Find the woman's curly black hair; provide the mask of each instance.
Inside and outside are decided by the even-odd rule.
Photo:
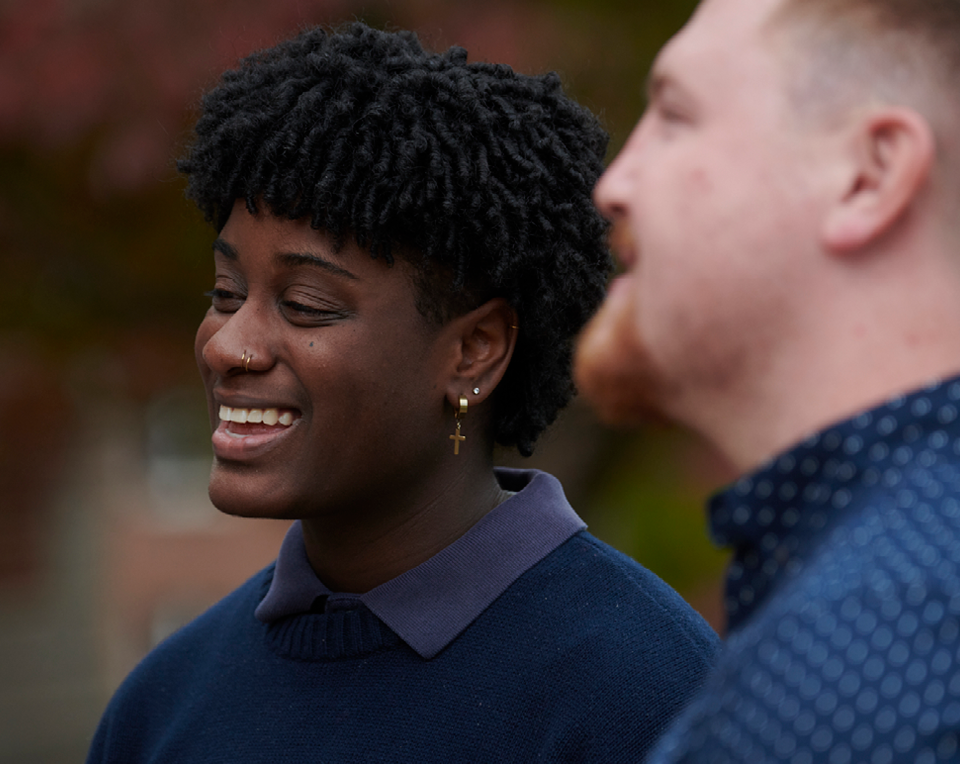
[[[188,176],[188,194],[219,231],[225,224],[235,201],[242,198],[252,213],[262,200],[274,214],[310,219],[313,227],[330,232],[340,243],[349,235],[376,257],[402,256],[418,268],[419,309],[429,319],[442,322],[476,307],[479,300],[501,295],[518,312],[520,331],[514,357],[495,395],[493,421],[495,441],[531,455],[535,440],[572,397],[571,363],[573,338],[600,304],[611,265],[604,240],[606,225],[591,203],[591,192],[601,172],[608,137],[593,115],[564,95],[558,75],[524,76],[503,65],[467,61],[467,52],[457,46],[441,54],[425,52],[413,32],[381,32],[356,22],[334,33],[317,28],[247,58],[204,97],[194,143],[177,167]]]

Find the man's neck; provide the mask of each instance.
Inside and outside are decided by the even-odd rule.
[[[725,399],[703,400],[698,411],[693,412],[688,423],[712,441],[733,464],[743,471],[751,470],[814,433],[896,396],[960,372],[960,315],[959,309],[956,316],[942,324],[950,331],[925,332],[917,327],[896,329],[871,325],[870,336],[851,337],[844,341],[834,338],[808,353],[794,356],[797,362],[774,367],[770,376],[749,387],[727,392]]]

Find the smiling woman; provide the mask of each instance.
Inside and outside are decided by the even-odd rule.
[[[213,428],[212,502],[230,515],[295,519],[275,563],[161,645],[131,675],[108,706],[88,761],[266,762],[637,761],[699,683],[715,651],[715,634],[678,596],[648,571],[590,536],[551,475],[493,467],[494,444],[515,446],[525,455],[571,397],[570,363],[573,338],[599,304],[609,266],[602,221],[589,201],[607,142],[594,117],[563,95],[557,76],[522,77],[505,66],[467,62],[464,50],[426,53],[411,33],[382,33],[358,24],[333,34],[316,29],[246,60],[206,97],[194,147],[181,163],[192,196],[217,229],[211,306],[197,333],[196,352]]]

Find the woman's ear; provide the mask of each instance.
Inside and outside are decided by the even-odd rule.
[[[517,314],[503,298],[493,298],[467,314],[455,318],[449,327],[455,334],[456,347],[455,362],[447,387],[447,399],[457,409],[460,395],[466,395],[471,403],[479,403],[486,399],[497,386],[505,373],[514,352],[518,335]]]
[[[904,215],[929,178],[935,151],[935,141],[931,127],[925,118],[910,108],[886,107],[854,118],[847,151],[848,167],[842,179],[841,193],[829,209],[821,230],[821,240],[828,250],[841,255],[857,252],[889,231]]]

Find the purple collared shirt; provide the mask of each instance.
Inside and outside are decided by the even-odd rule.
[[[294,522],[282,543],[270,588],[254,613],[260,621],[269,623],[288,616],[310,612],[316,597],[327,596],[327,610],[359,601],[425,659],[433,658],[460,634],[519,577],[586,526],[568,503],[558,480],[543,471],[496,468],[496,475],[503,489],[517,492],[478,521],[468,532],[425,562],[364,594],[354,595],[331,592],[316,576],[307,558],[300,521]]]

